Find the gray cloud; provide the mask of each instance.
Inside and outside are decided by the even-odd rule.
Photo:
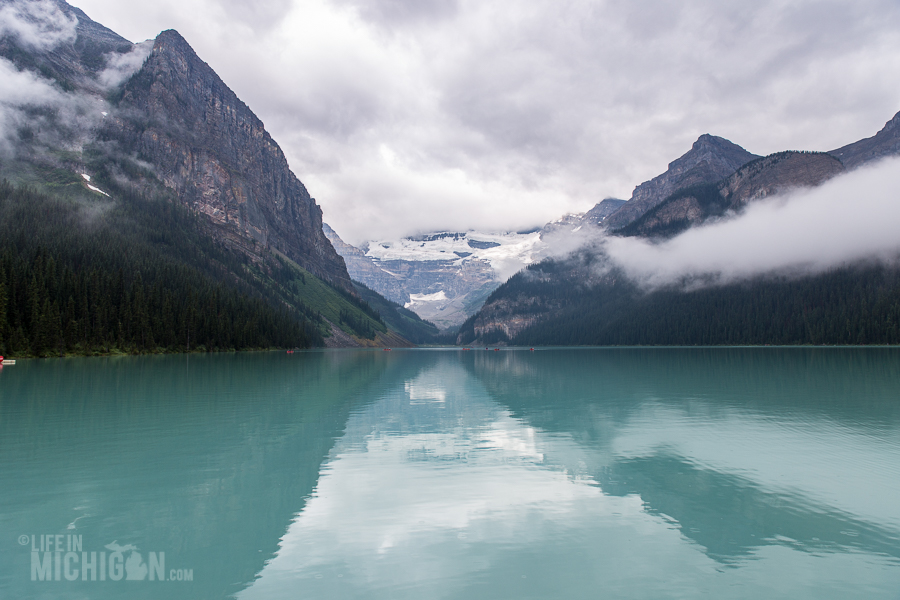
[[[249,2],[245,0],[222,0],[219,5],[228,17],[252,28],[255,32],[266,33],[277,27],[280,22],[291,9],[292,4],[291,0],[267,0],[260,2]]]
[[[63,42],[73,41],[76,36],[77,19],[66,15],[53,0],[5,0],[0,8],[0,36],[10,35],[16,38],[24,45],[41,50],[51,49]]]
[[[42,119],[39,115],[26,115],[26,106],[35,109],[52,109],[62,102],[63,94],[48,81],[37,76],[28,71],[18,71],[15,66],[6,59],[0,58],[0,151],[6,155],[12,154],[19,136],[19,129],[27,123],[33,123]]]
[[[890,74],[900,72],[900,6],[892,0],[764,0],[754,3],[725,0],[627,2],[623,0],[479,0],[436,1],[286,0],[256,16],[240,13],[233,0],[161,0],[124,3],[109,0],[76,0],[92,17],[131,39],[146,39],[169,27],[177,28],[264,122],[285,150],[292,167],[321,204],[328,222],[349,242],[432,229],[455,228],[513,229],[541,224],[570,211],[584,211],[605,196],[628,197],[634,186],[660,173],[702,133],[721,135],[760,155],[785,149],[830,149],[873,134],[900,108],[900,92]]]
[[[611,264],[622,267],[633,279],[650,288],[686,281],[688,285],[725,283],[767,273],[790,274],[814,273],[865,260],[897,261],[900,256],[900,237],[897,226],[900,221],[900,158],[891,158],[837,177],[817,188],[795,190],[788,194],[753,203],[739,216],[689,230],[667,241],[656,243],[640,238],[607,237],[598,241],[598,247],[607,255]]]
[[[455,16],[460,8],[460,2],[456,0],[334,0],[334,5],[353,7],[362,18],[379,26],[391,30],[400,27],[405,27],[411,24],[422,24]]]

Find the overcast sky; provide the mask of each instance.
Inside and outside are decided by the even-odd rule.
[[[582,212],[607,196],[628,198],[636,185],[660,173],[704,132],[725,137],[759,155],[786,149],[829,150],[873,134],[900,109],[900,4],[896,0],[820,1],[762,1],[398,0],[136,0],[74,0],[92,18],[135,42],[156,36],[163,29],[176,28],[264,122],[338,233],[351,243],[440,229],[516,229],[545,223],[567,212]]]

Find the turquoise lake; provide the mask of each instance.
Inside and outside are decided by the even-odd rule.
[[[593,349],[326,351],[144,357],[26,360],[0,370],[0,598],[369,599],[677,598],[900,599],[900,348],[597,348]]]

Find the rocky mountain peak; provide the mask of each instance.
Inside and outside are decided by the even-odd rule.
[[[117,153],[138,157],[155,167],[157,177],[194,211],[207,216],[213,234],[224,242],[251,255],[266,249],[281,253],[315,274],[348,290],[353,289],[343,260],[323,233],[321,210],[289,167],[284,153],[266,130],[262,122],[194,51],[185,39],[175,30],[167,30],[158,35],[146,63],[125,85],[115,113],[104,133],[107,139],[118,144]]]
[[[840,161],[827,153],[784,151],[751,161],[717,184],[693,187],[675,193],[623,230],[624,234],[650,237],[675,235],[688,228],[698,225],[710,218],[719,218],[730,212],[735,213],[741,211],[746,204],[793,188],[817,186],[846,170]]]
[[[594,225],[599,225],[623,206],[626,201],[614,198],[606,198],[589,210],[584,216],[584,221],[588,222]]]
[[[635,221],[676,191],[696,185],[716,182],[730,175],[743,165],[759,157],[727,139],[703,133],[694,143],[689,151],[669,164],[666,172],[636,187],[630,200],[606,219],[607,226],[612,229],[619,229]]]

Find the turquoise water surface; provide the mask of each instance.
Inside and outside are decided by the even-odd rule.
[[[900,598],[900,348],[597,349],[333,351],[20,361],[0,374],[0,598],[474,599],[535,598]]]

